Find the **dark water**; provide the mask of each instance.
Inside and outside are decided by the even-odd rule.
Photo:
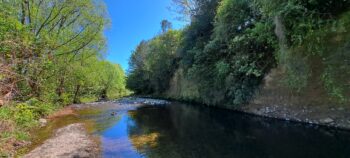
[[[282,121],[251,116],[226,110],[217,109],[200,106],[194,106],[177,103],[172,103],[169,105],[149,105],[127,109],[117,111],[117,116],[110,116],[111,110],[93,117],[104,127],[95,133],[101,136],[103,153],[103,157],[124,157],[128,158],[139,157],[162,158],[274,158],[350,158],[350,132],[340,131],[302,124]]]

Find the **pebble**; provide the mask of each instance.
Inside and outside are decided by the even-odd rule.
[[[320,122],[324,124],[329,124],[333,122],[334,122],[334,120],[330,118],[324,118],[326,119],[321,119]]]

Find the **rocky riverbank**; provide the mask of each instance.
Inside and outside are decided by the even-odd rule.
[[[258,116],[278,119],[287,121],[291,121],[305,123],[313,125],[319,125],[324,126],[341,129],[350,130],[350,107],[346,106],[333,106],[321,105],[317,106],[311,105],[294,104],[290,103],[283,103],[286,101],[282,101],[278,104],[273,104],[273,101],[260,100],[261,98],[252,101],[251,103],[230,109],[236,111],[254,115]],[[167,99],[175,101],[179,99],[168,97]],[[185,102],[188,100],[180,100]],[[164,98],[163,96],[158,98]],[[270,102],[272,104],[266,104]]]
[[[262,100],[259,98],[254,100],[249,104],[235,108],[233,109],[237,111],[255,115],[259,116],[272,118],[279,119],[287,121],[292,121],[325,126],[342,129],[350,130],[350,108],[346,106],[333,106],[321,105],[317,106],[313,105],[307,105],[287,103],[281,104],[264,104],[265,102],[269,102],[271,101]],[[139,98],[132,99],[133,100],[140,103],[147,104],[157,104],[159,102],[163,104],[167,104],[169,102],[162,100],[151,99]],[[131,98],[124,98],[124,101],[129,99]],[[280,102],[283,103],[283,101]]]
[[[254,104],[250,104],[236,109],[237,110],[243,112],[260,116],[280,119],[288,121],[292,121],[301,122],[312,124],[338,128],[350,130],[350,109],[346,107],[318,106],[295,106],[284,104],[286,105],[268,105]]]
[[[303,91],[297,92],[292,91],[282,83],[284,74],[283,69],[279,68],[271,71],[264,79],[264,83],[261,88],[257,92],[254,98],[250,102],[249,104],[237,108],[237,110],[248,113],[261,116],[275,118],[290,121],[294,121],[333,127],[350,130],[350,107],[348,102],[341,103],[330,96],[322,86],[320,82],[314,81],[309,84]]]

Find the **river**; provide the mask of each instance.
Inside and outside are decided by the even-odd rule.
[[[273,158],[350,158],[350,132],[312,125],[259,117],[245,114],[228,110],[207,107],[199,105],[193,105],[176,102],[170,102],[166,104],[162,101],[146,101],[149,99],[123,99],[115,102],[110,102],[90,104],[90,108],[100,112],[88,112],[78,116],[83,120],[93,120],[96,126],[93,134],[99,136],[101,144],[102,154],[103,157],[116,157],[135,158],[139,157],[162,158]]]

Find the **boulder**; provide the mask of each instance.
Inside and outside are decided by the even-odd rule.
[[[46,126],[48,122],[46,119],[40,118],[42,119],[39,119],[40,126]]]

